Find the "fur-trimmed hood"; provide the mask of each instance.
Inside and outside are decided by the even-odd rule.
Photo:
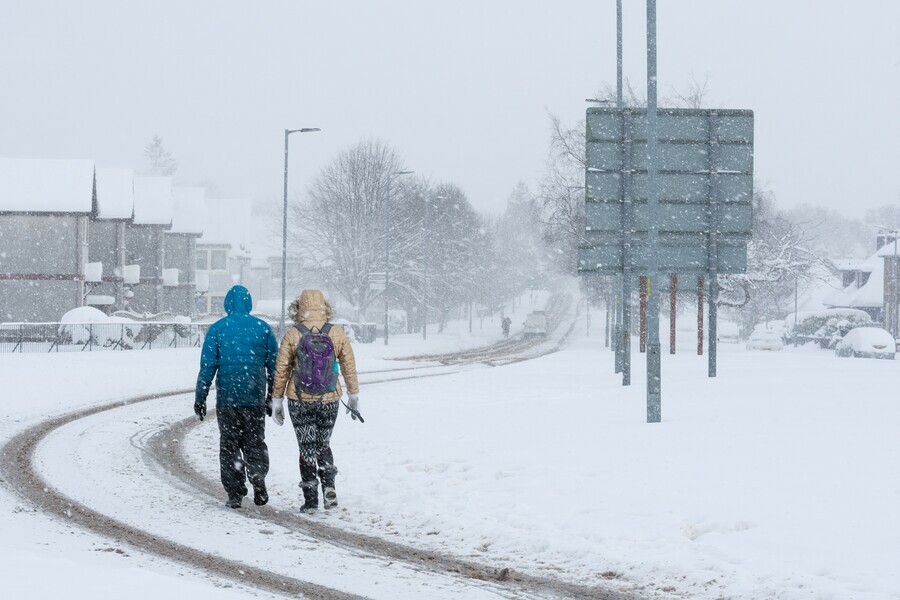
[[[334,312],[330,304],[326,301],[323,293],[319,290],[303,290],[298,298],[291,303],[289,310],[289,314],[293,321],[297,323],[316,324],[322,324],[334,318]]]

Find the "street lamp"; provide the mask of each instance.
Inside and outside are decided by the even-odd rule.
[[[405,170],[390,173],[387,180],[387,188],[384,231],[385,237],[385,265],[384,310],[384,344],[388,346],[389,335],[388,292],[390,268],[389,266],[390,250],[391,201],[392,183],[394,177],[409,175],[415,171]]]
[[[286,284],[287,230],[288,208],[288,168],[289,136],[294,133],[308,133],[322,131],[318,128],[302,128],[293,130],[289,129],[284,129],[284,185],[283,208],[282,270],[281,285],[281,314],[279,326],[280,331],[284,331],[286,312]]]
[[[428,268],[430,265],[430,255],[428,243],[430,238],[428,229],[431,219],[431,202],[426,199],[426,212],[423,230],[423,249],[425,249],[423,259],[423,296],[422,305],[423,333],[422,337],[423,341],[427,339],[427,291],[428,293],[427,282]],[[437,195],[434,200],[447,200],[450,196],[442,195]]]

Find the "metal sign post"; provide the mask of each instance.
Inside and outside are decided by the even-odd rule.
[[[647,83],[648,97],[647,120],[648,186],[648,244],[649,248],[647,269],[648,279],[648,303],[647,384],[647,423],[661,422],[661,358],[659,332],[659,292],[661,280],[659,273],[659,233],[657,217],[658,207],[657,166],[657,64],[656,27],[656,0],[647,0]]]
[[[648,352],[648,420],[658,419],[656,398],[661,386],[656,370],[659,344],[659,292],[666,287],[661,273],[703,278],[708,287],[710,375],[716,374],[717,274],[745,273],[747,262],[747,242],[751,235],[753,180],[753,112],[744,110],[656,109],[655,136],[646,110],[594,107],[587,109],[586,140],[587,158],[584,244],[579,248],[578,269],[583,274],[622,276],[621,323],[616,335],[624,386],[630,384],[630,342],[632,285],[637,274],[649,276],[648,315],[648,351],[655,341],[657,353]]]

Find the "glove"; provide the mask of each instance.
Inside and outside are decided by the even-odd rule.
[[[347,413],[351,414],[351,418],[355,421],[357,418],[359,403],[359,399],[358,394],[348,393]]]
[[[273,400],[271,395],[267,395],[265,402],[265,411],[267,416],[272,416],[272,410]]]
[[[199,417],[200,421],[203,421],[206,414],[206,400],[195,400],[194,406],[194,410],[195,414]]]
[[[272,405],[271,415],[275,423],[280,426],[284,424],[284,398],[277,398],[273,400]]]

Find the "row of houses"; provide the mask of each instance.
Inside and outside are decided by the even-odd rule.
[[[97,167],[92,160],[60,160],[0,158],[0,322],[54,322],[72,307],[94,306],[107,313],[122,312],[144,317],[174,315],[197,317],[221,315],[226,291],[236,282],[249,286],[262,306],[276,301],[271,314],[280,313],[281,244],[274,244],[268,229],[272,216],[253,214],[250,200],[208,199],[202,187],[174,186],[170,177],[137,176],[132,169]],[[287,267],[291,289],[307,278],[293,258]]]
[[[845,260],[833,261],[841,279],[839,288],[826,296],[822,303],[828,308],[852,308],[865,311],[875,322],[883,324],[884,328],[897,337],[900,332],[900,319],[898,313],[900,302],[900,242],[897,231],[878,235],[876,242],[876,252],[864,260]]]

